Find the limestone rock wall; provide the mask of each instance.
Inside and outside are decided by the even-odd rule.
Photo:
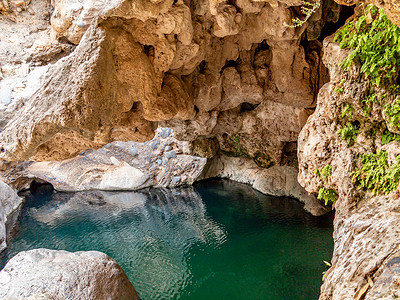
[[[51,15],[30,14],[29,9],[38,6],[47,7],[43,0],[27,5],[27,10],[13,13],[21,20],[18,24],[22,28],[28,28],[28,18],[36,18],[34,24],[41,23],[42,33],[48,39],[44,44],[63,53],[51,60],[37,47],[27,57],[16,54],[12,65],[20,70],[25,62],[28,66],[24,79],[32,73],[32,58],[36,56],[44,67],[42,75],[23,100],[17,101],[17,88],[11,90],[1,113],[8,112],[0,133],[0,157],[8,159],[60,160],[71,157],[88,148],[98,148],[112,141],[143,141],[151,139],[157,122],[174,129],[178,138],[190,141],[215,137],[223,150],[250,157],[266,166],[281,162],[285,146],[295,141],[312,110],[318,89],[327,79],[321,60],[321,43],[317,40],[326,20],[337,21],[341,8],[331,0],[325,0],[316,14],[301,27],[293,28],[283,25],[299,14],[298,9],[299,1],[258,1],[242,0],[233,2],[214,0],[178,1],[166,0],[153,2],[145,0],[107,1],[84,0],[78,3],[58,0],[46,9]],[[0,20],[4,25],[12,14],[2,13]],[[15,77],[7,75],[0,82],[14,82]],[[27,44],[21,44],[18,49],[27,49]],[[1,63],[7,67],[12,62]]]
[[[376,87],[360,73],[360,66],[356,61],[346,73],[338,66],[349,54],[349,50],[339,48],[339,44],[333,41],[333,36],[325,39],[323,60],[330,72],[330,82],[324,85],[319,92],[316,111],[309,119],[299,135],[298,146],[299,172],[298,178],[300,183],[309,193],[318,193],[322,187],[335,191],[334,250],[331,267],[327,273],[321,291],[320,299],[390,299],[385,297],[397,297],[398,289],[395,264],[400,240],[399,223],[400,219],[398,207],[399,205],[398,188],[385,195],[372,193],[372,190],[358,188],[352,177],[352,171],[363,168],[360,159],[363,154],[384,151],[388,153],[388,165],[394,164],[399,151],[399,144],[396,140],[386,144],[383,141],[387,128],[397,133],[399,129],[393,128],[384,112],[385,105],[393,102],[396,96],[383,85]],[[340,133],[349,123],[356,127],[358,132],[347,141]],[[329,175],[322,175],[322,170],[326,167],[330,168]],[[369,95],[376,95],[376,100],[365,102]],[[378,177],[379,167],[374,170]],[[346,108],[351,107],[351,114]]]

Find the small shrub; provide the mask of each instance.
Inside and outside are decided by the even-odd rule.
[[[302,3],[301,9],[301,13],[305,15],[303,19],[297,18],[295,18],[290,21],[294,24],[290,25],[285,22],[284,21],[284,26],[293,28],[302,26],[312,15],[320,6],[321,2],[318,0],[312,2],[304,1],[304,0],[300,3]]]
[[[336,199],[336,193],[334,190],[330,189],[326,189],[325,187],[321,187],[319,190],[318,195],[318,199],[324,200],[326,206],[330,202],[335,203]]]

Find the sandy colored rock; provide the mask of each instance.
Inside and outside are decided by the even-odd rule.
[[[338,44],[333,42],[332,36],[324,40],[324,62],[329,69],[331,76],[331,81],[322,87],[318,95],[316,111],[308,119],[299,136],[298,143],[299,174],[298,179],[308,192],[317,194],[322,187],[334,190],[337,197],[335,204],[334,234],[333,232],[334,248],[332,266],[328,271],[321,289],[320,300],[335,299],[374,299],[388,299],[396,294],[396,275],[388,264],[391,258],[396,256],[400,242],[398,207],[399,203],[398,190],[391,191],[388,195],[375,195],[369,190],[358,189],[352,182],[352,172],[362,167],[360,160],[361,155],[368,153],[376,153],[380,150],[388,151],[388,163],[393,164],[399,152],[399,143],[394,141],[386,145],[382,145],[382,135],[388,124],[383,115],[383,106],[396,97],[386,90],[374,88],[379,101],[371,106],[366,118],[362,99],[370,92],[371,83],[359,74],[360,66],[354,63],[346,73],[337,66],[349,54],[349,50],[341,50]],[[357,125],[356,138],[349,143],[341,138],[339,131],[349,123]],[[331,176],[322,179],[321,172],[328,164],[331,168]],[[347,104],[353,108],[351,117],[343,112]],[[343,89],[343,93],[337,91],[339,86]],[[381,96],[387,93],[386,97]]]
[[[32,250],[20,252],[10,260],[0,273],[0,299],[96,299],[140,299],[131,283],[122,269],[115,261],[103,253],[95,251],[85,251],[70,253],[72,252],[43,249],[36,249]]]
[[[69,160],[59,161],[35,162],[28,165],[21,174],[23,177],[36,178],[52,184],[56,190],[65,191],[104,190],[136,190],[151,186],[160,187],[170,187],[191,184],[199,178],[208,159],[190,155],[189,142],[181,142],[174,138],[173,130],[166,128],[159,128],[156,132],[156,136],[151,140],[145,143],[129,142],[115,142],[97,150],[88,150]]]
[[[42,65],[41,74],[29,80],[34,86],[24,99],[22,105],[16,105],[15,96],[3,98],[11,101],[3,111],[5,116],[0,124],[0,157],[13,160],[59,160],[72,157],[88,148],[99,148],[108,143],[120,140],[141,142],[151,139],[157,121],[167,122],[162,126],[174,127],[179,137],[191,141],[201,138],[217,138],[224,149],[223,135],[237,135],[243,112],[247,112],[249,105],[271,108],[278,106],[283,115],[291,115],[286,120],[293,119],[296,127],[304,123],[304,116],[310,115],[307,108],[314,107],[316,91],[325,80],[325,72],[322,67],[318,42],[304,40],[306,26],[291,29],[282,24],[291,20],[293,13],[289,6],[298,5],[298,1],[269,2],[241,0],[234,5],[225,1],[193,1],[189,7],[187,2],[170,0],[154,1],[100,1],[87,0],[78,2],[54,1],[54,10],[48,9],[47,20],[41,26],[46,29],[41,40],[43,46],[63,53],[49,62],[50,53],[41,58],[39,48],[22,56],[16,54],[29,46],[22,44],[15,48],[15,61],[38,59]],[[253,157],[270,157],[274,163],[279,163],[288,133],[261,130],[249,132],[244,128],[246,153]],[[18,80],[7,73],[8,63],[1,68],[7,76],[0,81],[0,86],[7,86]],[[261,115],[246,114],[251,124],[262,124]],[[228,126],[223,112],[228,111],[233,122]],[[299,130],[295,127],[289,140],[295,140]],[[323,22],[321,12],[313,20]],[[21,14],[22,20],[28,19],[28,11]],[[47,22],[51,13],[51,27]]]
[[[0,180],[0,253],[7,247],[7,237],[15,223],[19,214],[20,207],[23,201],[23,199],[18,196],[14,189],[13,189],[4,182]]]

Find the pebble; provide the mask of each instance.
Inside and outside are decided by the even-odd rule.
[[[174,151],[167,151],[169,152],[165,152],[165,157],[168,159],[176,158],[177,156],[176,152]]]

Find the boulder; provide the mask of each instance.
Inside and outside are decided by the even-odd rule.
[[[94,299],[92,300],[105,299],[138,300],[140,299],[128,278],[120,266],[112,259],[103,253],[95,251],[84,251],[72,253],[70,252],[45,249],[35,249],[33,250],[21,252],[11,259],[0,273],[0,299],[68,299],[72,300],[79,299]]]
[[[198,179],[202,173],[208,159],[189,155],[189,143],[179,141],[175,139],[173,130],[166,128],[159,128],[154,138],[146,143],[128,142],[113,142],[100,149],[86,151],[74,158],[62,161],[56,161],[34,162],[27,167],[28,177],[35,177],[52,184],[56,190],[63,191],[106,190],[135,190],[150,186],[161,187],[169,187],[192,183]]]

